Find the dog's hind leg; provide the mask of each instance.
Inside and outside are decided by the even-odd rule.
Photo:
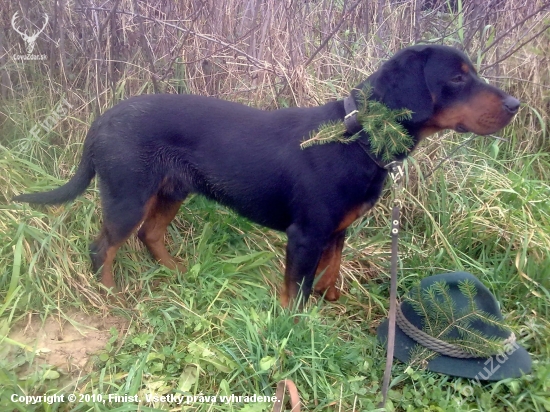
[[[104,221],[100,234],[90,247],[90,255],[94,272],[98,272],[101,267],[101,281],[107,288],[116,287],[112,270],[113,263],[116,253],[124,241],[137,229],[156,201],[156,197],[152,197],[144,204],[139,203],[133,198],[128,198],[120,202],[112,201],[103,205],[103,217]]]
[[[142,225],[138,232],[138,237],[146,246],[157,261],[170,269],[185,272],[187,268],[170,255],[165,246],[164,239],[167,227],[176,215],[183,200],[175,200],[169,199],[161,195],[154,196],[154,198]]]

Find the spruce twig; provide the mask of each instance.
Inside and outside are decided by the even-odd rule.
[[[494,337],[487,337],[478,333],[472,325],[477,322],[481,322],[495,326],[503,330],[508,330],[499,318],[477,308],[475,302],[476,288],[472,281],[466,280],[459,283],[459,289],[464,297],[469,301],[465,308],[458,309],[450,295],[448,285],[444,282],[437,282],[425,290],[421,290],[420,286],[416,287],[406,298],[416,312],[423,317],[423,331],[436,338],[453,344],[468,353],[481,357],[491,357],[502,348],[502,338]],[[436,352],[419,345],[411,353],[411,363],[424,365],[435,356],[438,356]],[[450,337],[453,331],[458,331],[459,338]]]
[[[325,124],[318,130],[310,135],[310,138],[302,142],[300,145],[302,149],[316,145],[329,143],[333,142],[348,143],[352,142],[351,138],[347,138],[344,136],[345,132],[345,126],[343,122],[330,122]]]
[[[386,162],[393,160],[395,156],[409,152],[414,142],[400,122],[411,118],[411,111],[407,109],[392,110],[380,102],[369,99],[372,94],[370,88],[366,87],[359,93],[357,119],[368,136],[370,147],[374,154]],[[341,143],[350,143],[360,138],[360,133],[350,136],[345,136],[346,129],[343,121],[339,122],[330,122],[323,125],[316,131],[311,133],[308,139],[300,144],[302,149],[316,145],[336,142]]]

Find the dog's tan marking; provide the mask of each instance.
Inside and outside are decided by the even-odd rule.
[[[341,221],[335,232],[338,232],[347,228],[352,223],[357,219],[365,214],[369,210],[372,208],[372,204],[370,202],[366,202],[356,207],[346,214]]]
[[[169,203],[163,202],[157,197],[152,198],[151,206],[148,210],[143,223],[138,232],[138,238],[143,242],[154,257],[159,263],[172,270],[178,270],[185,273],[186,268],[173,257],[169,253],[166,248],[164,240],[167,227],[176,215],[181,205],[182,201],[177,201]]]
[[[320,294],[324,294],[325,299],[329,301],[335,301],[339,299],[340,293],[336,287],[336,283],[339,277],[342,254],[342,250],[344,242],[344,236],[331,243],[325,250],[322,255],[316,271],[316,281],[314,290]]]

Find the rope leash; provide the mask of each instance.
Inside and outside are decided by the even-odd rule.
[[[396,323],[404,333],[419,344],[440,354],[451,357],[465,359],[482,358],[486,358],[486,355],[478,355],[467,352],[463,350],[458,346],[439,339],[426,333],[409,322],[401,310],[401,308],[398,304],[397,311]],[[501,343],[502,347],[516,342],[516,337],[514,333],[511,333],[511,335]]]

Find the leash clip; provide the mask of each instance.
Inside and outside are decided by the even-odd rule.
[[[402,206],[403,178],[404,176],[404,171],[402,165],[402,161],[393,161],[386,165],[386,169],[388,170],[392,180],[393,202],[395,206],[400,207]]]
[[[393,161],[389,163],[384,167],[389,171],[389,172],[392,179],[394,185],[401,183],[401,181],[404,175],[404,173],[401,161]]]

